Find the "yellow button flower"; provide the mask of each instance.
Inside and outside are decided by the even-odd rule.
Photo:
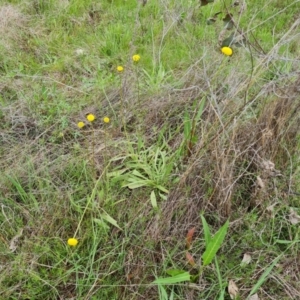
[[[78,243],[78,240],[75,238],[69,238],[67,242],[69,246],[75,247]]]
[[[93,122],[95,120],[95,116],[93,114],[89,113],[86,117],[89,122]]]
[[[226,47],[222,47],[221,50],[222,53],[227,56],[231,56],[233,53],[233,52],[232,48],[225,46]]]
[[[141,58],[140,55],[136,54],[132,56],[132,60],[135,62],[138,62],[140,59]]]
[[[85,123],[81,121],[77,123],[78,128],[80,128],[80,129],[84,127],[85,125]]]
[[[104,117],[103,120],[104,123],[109,123],[110,122],[110,118],[108,117]]]
[[[117,71],[119,72],[123,72],[124,70],[125,69],[121,66],[117,66]]]

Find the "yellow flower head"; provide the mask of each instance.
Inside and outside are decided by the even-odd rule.
[[[85,123],[81,121],[77,123],[77,125],[80,129],[84,127],[85,125]]]
[[[117,71],[119,72],[123,72],[124,70],[125,69],[121,66],[117,66]]]
[[[135,62],[138,62],[140,59],[141,58],[140,55],[136,54],[132,56],[132,60]]]
[[[91,114],[90,112],[86,117],[89,122],[93,122],[95,119],[95,115]]]
[[[222,47],[221,50],[222,53],[227,56],[231,56],[233,53],[233,52],[232,48],[225,46],[226,47]]]
[[[110,118],[108,117],[104,117],[103,120],[104,123],[109,123],[110,122]]]
[[[78,243],[78,240],[75,238],[69,238],[67,242],[69,246],[75,247]]]

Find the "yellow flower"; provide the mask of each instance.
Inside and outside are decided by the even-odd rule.
[[[221,50],[223,54],[227,56],[231,56],[233,53],[233,52],[232,48],[225,46],[226,47],[222,47]]]
[[[93,114],[89,113],[86,117],[89,122],[93,122],[95,120],[95,116]]]
[[[78,243],[78,240],[75,238],[69,238],[67,242],[69,246],[75,247]]]
[[[103,120],[104,123],[109,123],[110,122],[110,118],[108,117],[104,117]]]
[[[119,72],[123,72],[124,70],[125,69],[121,66],[117,66],[117,71]]]
[[[141,58],[140,55],[136,54],[132,56],[132,60],[135,62],[138,62],[140,59]]]
[[[81,121],[80,122],[79,121],[77,125],[80,129],[83,128],[85,125],[85,123]]]

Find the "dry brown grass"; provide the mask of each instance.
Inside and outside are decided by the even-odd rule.
[[[148,224],[145,230],[146,234],[141,238],[145,241],[155,241],[157,248],[155,261],[162,263],[167,255],[162,245],[166,243],[172,248],[172,240],[175,239],[174,247],[178,246],[178,241],[182,240],[182,247],[178,249],[177,254],[184,250],[184,237],[189,228],[201,225],[199,213],[204,210],[208,219],[213,226],[219,227],[226,218],[232,218],[239,229],[243,216],[254,210],[262,216],[268,214],[268,207],[279,201],[289,203],[289,190],[293,190],[292,183],[286,171],[290,166],[292,156],[296,155],[298,150],[296,138],[300,129],[300,106],[298,89],[300,77],[298,72],[293,72],[287,76],[283,76],[271,82],[272,89],[270,93],[270,82],[261,85],[260,90],[255,90],[254,97],[245,104],[241,98],[239,103],[233,100],[222,101],[226,96],[220,91],[215,102],[209,101],[206,108],[198,134],[201,138],[193,150],[193,154],[186,162],[186,170],[181,177],[181,184],[172,190],[167,201],[161,203],[161,213],[151,218],[147,206],[139,214],[149,218]],[[160,128],[163,124],[159,121],[164,117],[164,122],[175,128],[180,125],[182,115],[178,116],[178,109],[182,104],[192,103],[193,99],[198,99],[201,94],[196,88],[190,91],[180,92],[162,99],[157,99],[148,111],[146,124],[155,124]],[[131,248],[136,255],[135,262],[135,276],[141,284],[146,281],[143,275],[147,273],[148,266],[145,262],[145,255],[142,250]],[[282,279],[282,293],[288,295],[299,295],[296,291],[298,285],[294,285]],[[142,299],[151,292],[147,289],[143,294],[134,299]],[[194,299],[195,295],[188,290],[186,294],[187,299]],[[217,114],[218,109],[222,111],[223,124]],[[171,143],[175,147],[179,147],[175,136]],[[242,95],[246,92],[241,89],[238,94]],[[243,88],[248,89],[247,84],[242,84]],[[135,292],[140,291],[140,287],[136,287]],[[204,285],[208,284],[204,281],[199,283]],[[143,201],[143,195],[138,200]],[[142,262],[137,258],[142,256]],[[130,268],[127,273],[133,272]],[[127,290],[129,294],[134,292]]]
[[[1,40],[0,42],[2,47],[3,47],[7,50],[11,50],[18,45],[18,43],[22,37],[22,32],[26,23],[26,16],[15,6],[8,4],[0,6],[0,30]]]

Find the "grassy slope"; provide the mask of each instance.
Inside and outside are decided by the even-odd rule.
[[[224,288],[232,278],[240,289],[240,299],[245,299],[263,271],[283,252],[283,257],[258,292],[260,299],[295,299],[299,298],[299,245],[299,226],[291,224],[289,217],[291,208],[300,215],[299,196],[299,174],[299,27],[295,23],[300,1],[254,1],[242,12],[221,1],[199,8],[199,1],[150,1],[143,7],[139,1],[94,1],[90,0],[58,1],[0,1],[0,32],[3,37],[0,43],[0,163],[2,174],[0,181],[1,204],[0,285],[0,299],[159,299],[158,288],[150,283],[170,268],[184,269],[195,275],[195,270],[189,266],[185,254],[185,237],[189,229],[195,227],[196,231],[191,252],[198,264],[205,248],[200,215],[201,211],[215,232],[228,217],[231,228],[217,256]],[[183,284],[165,288],[176,299],[217,299],[221,289],[215,264],[210,264],[192,286]],[[234,48],[234,55],[229,59],[221,54],[218,39],[223,27],[222,16],[231,11],[239,29],[246,33],[248,47]],[[198,113],[200,100],[206,99],[205,109],[200,120],[196,122],[194,134],[197,139],[187,152],[184,111],[192,118]],[[142,187],[131,189],[123,187],[133,170],[137,170],[150,180]],[[98,117],[94,123],[79,130],[76,125],[90,111]],[[66,241],[76,233],[79,243],[76,248],[67,247]],[[250,253],[252,260],[248,266],[240,267],[244,253]],[[206,26],[206,19],[222,11],[214,25]],[[150,199],[151,192],[155,193],[159,209],[153,209]],[[117,222],[121,229],[102,219],[107,214]],[[141,59],[137,65],[131,61],[132,54],[140,53]],[[116,70],[117,65],[124,66],[125,72],[118,74]],[[105,125],[101,119],[107,115],[112,121]],[[259,188],[258,175],[265,187]]]

